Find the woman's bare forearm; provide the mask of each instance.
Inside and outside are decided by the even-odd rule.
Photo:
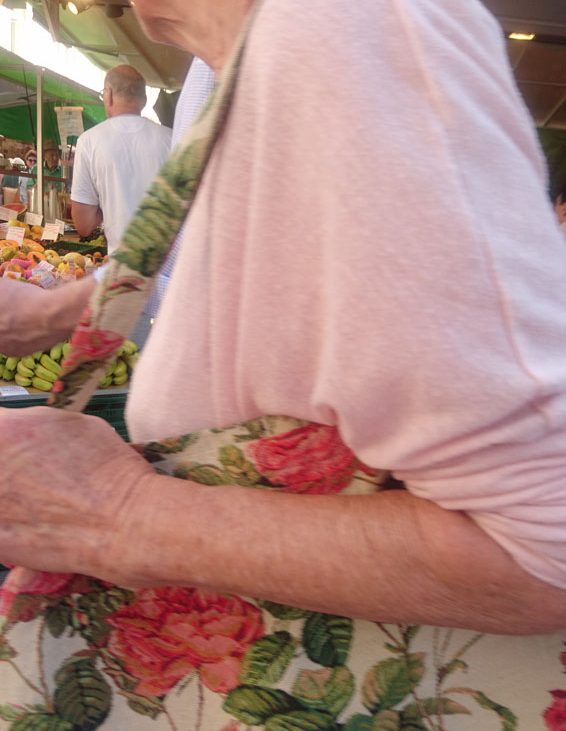
[[[141,585],[174,584],[197,585],[261,598],[323,612],[387,622],[416,623],[461,627],[496,633],[527,634],[566,629],[566,592],[542,583],[522,570],[504,551],[463,513],[451,512],[404,492],[388,492],[367,496],[299,496],[247,488],[188,485],[169,477],[153,476],[137,503],[128,509],[117,548],[124,571],[123,581]]]
[[[41,350],[69,337],[78,321],[94,287],[95,283],[91,276],[78,281],[65,284],[51,290],[45,290],[38,287],[6,279],[0,280],[0,353],[17,356],[26,355],[37,350]]]

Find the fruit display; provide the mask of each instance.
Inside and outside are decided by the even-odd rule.
[[[45,287],[51,286],[58,281],[65,281],[82,278],[89,272],[103,264],[106,259],[102,253],[97,251],[90,254],[83,254],[71,251],[63,254],[58,251],[56,244],[41,244],[43,228],[39,226],[30,226],[14,219],[8,222],[9,227],[24,228],[24,237],[21,244],[14,240],[0,239],[0,276],[23,281]]]
[[[61,372],[63,362],[70,349],[70,342],[66,341],[53,346],[47,351],[39,351],[24,357],[9,357],[0,353],[0,380],[9,382],[14,381],[17,385],[27,388],[32,388],[45,392],[51,391]],[[131,340],[126,340],[122,345],[115,359],[108,367],[104,376],[99,383],[99,388],[108,388],[112,386],[123,386],[128,382],[139,356],[139,346]]]

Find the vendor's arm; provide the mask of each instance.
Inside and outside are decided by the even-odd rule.
[[[25,355],[48,347],[69,337],[78,321],[83,310],[87,303],[95,285],[94,278],[88,277],[47,290],[8,279],[0,279],[0,352],[9,355]]]
[[[83,237],[90,235],[95,229],[101,225],[103,219],[101,210],[97,205],[93,205],[76,202],[73,200],[71,204],[71,216],[76,229],[80,236]]]
[[[566,627],[566,593],[528,575],[510,557],[463,513],[448,511],[404,492],[389,492],[367,496],[310,496],[283,494],[251,488],[202,486],[159,475],[103,422],[95,418],[42,409],[8,410],[0,421],[3,467],[0,489],[0,560],[49,571],[86,573],[127,586],[192,585],[263,598],[313,610],[380,621],[436,624],[505,633],[544,632]],[[28,460],[38,449],[51,456],[48,461]]]

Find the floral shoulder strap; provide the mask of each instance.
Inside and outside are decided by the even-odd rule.
[[[80,412],[87,404],[114,355],[133,329],[151,292],[154,280],[165,260],[193,204],[205,170],[215,145],[224,128],[235,92],[249,32],[258,6],[258,2],[247,22],[219,84],[195,123],[164,165],[145,197],[127,229],[119,247],[113,255],[103,278],[99,283],[71,339],[71,349],[63,364],[63,374],[53,389],[48,405]]]

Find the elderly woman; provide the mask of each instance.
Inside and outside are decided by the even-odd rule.
[[[560,654],[566,633],[543,638],[484,641],[484,658],[477,654],[478,635],[415,626],[430,625],[512,635],[557,632],[566,629],[566,340],[566,251],[545,193],[545,172],[530,122],[513,83],[497,25],[476,0],[404,1],[252,0],[136,0],[135,10],[153,39],[188,48],[220,73],[252,11],[232,105],[196,197],[170,286],[134,378],[127,411],[131,437],[137,443],[190,434],[145,452],[157,460],[193,444],[199,447],[171,476],[155,470],[99,420],[45,409],[6,413],[2,417],[3,471],[0,498],[0,560],[56,573],[51,604],[32,609],[39,588],[28,589],[25,622],[36,621],[45,656],[56,655],[61,665],[54,677],[25,666],[1,682],[9,703],[22,676],[28,680],[25,703],[42,696],[45,712],[79,728],[219,728],[229,724],[331,729],[338,723],[377,729],[445,729],[447,716],[463,717],[461,728],[516,727],[539,729],[542,712],[553,731],[566,703]],[[71,677],[83,704],[74,716],[69,704]],[[468,726],[466,699],[476,700],[481,716]],[[392,489],[379,470],[393,474],[407,489]],[[87,286],[82,282],[72,295],[75,313]],[[445,679],[468,666],[471,676],[464,680]],[[24,659],[28,631],[14,652]],[[69,589],[68,573],[84,575]],[[493,699],[485,695],[506,674]],[[64,294],[45,293],[51,303]]]

